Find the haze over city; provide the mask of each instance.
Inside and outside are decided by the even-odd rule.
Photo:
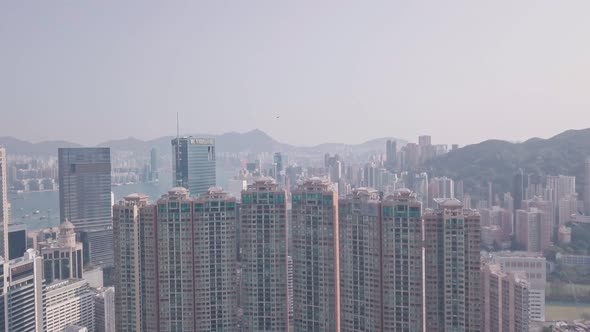
[[[547,138],[567,129],[587,127],[590,122],[589,66],[590,43],[584,42],[590,34],[590,3],[586,1],[454,1],[450,2],[428,1],[397,2],[307,1],[292,3],[268,1],[230,2],[206,1],[190,2],[7,2],[0,5],[0,71],[0,108],[12,121],[0,121],[0,134],[35,141],[61,139],[92,145],[111,139],[131,136],[146,139],[176,134],[175,113],[181,113],[181,132],[215,134],[260,128],[281,142],[307,146],[324,142],[359,143],[376,137],[393,136],[410,140],[420,134],[430,133],[438,143],[468,144],[492,138],[515,141],[537,136]]]
[[[332,1],[88,1],[10,1],[0,5],[0,332],[360,332],[590,332],[590,32],[590,1],[525,0],[521,1]]]

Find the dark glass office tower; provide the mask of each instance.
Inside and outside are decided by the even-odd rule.
[[[67,219],[75,226],[77,231],[82,230],[101,228],[111,225],[111,171],[110,148],[62,148],[58,149],[59,171],[60,219],[62,223]]]
[[[517,210],[521,208],[522,204],[522,202],[525,198],[525,192],[524,173],[522,169],[518,169],[516,173],[513,178],[513,190],[514,206],[514,210]]]
[[[172,140],[173,160],[173,186],[181,186],[189,189],[190,193],[195,196],[199,196],[207,193],[208,189],[215,186],[216,182],[215,140],[211,138],[180,137]]]

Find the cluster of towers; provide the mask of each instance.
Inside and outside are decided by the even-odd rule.
[[[114,206],[113,213],[115,244],[117,331],[199,331],[203,330],[254,331],[342,331],[481,331],[480,246],[479,216],[475,211],[464,209],[457,199],[440,199],[437,209],[425,210],[410,190],[399,190],[385,198],[373,189],[360,188],[341,199],[328,179],[309,178],[290,192],[280,188],[272,178],[260,178],[241,192],[241,201],[214,187],[196,199],[183,187],[174,188],[152,204],[146,196],[133,194]]]

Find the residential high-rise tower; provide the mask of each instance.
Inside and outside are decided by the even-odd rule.
[[[381,205],[378,192],[374,189],[360,188],[355,190],[345,198],[339,200],[340,255],[341,259],[340,264],[341,331],[345,332],[362,331],[383,331],[381,310],[382,306],[381,263]]]
[[[426,211],[424,215],[425,279],[426,309],[426,331],[432,332],[445,331],[457,331],[474,332],[481,331],[480,249],[480,216],[476,211],[464,209],[461,202],[456,199],[439,199],[437,209]]]
[[[312,178],[306,180],[296,189],[292,191],[292,214],[293,244],[294,250],[292,254],[293,262],[294,327],[296,331],[340,331],[340,298],[339,267],[339,243],[338,196],[332,185],[327,179]]]
[[[247,190],[242,192],[242,201],[240,229],[242,252],[241,260],[242,268],[242,275],[243,331],[288,331],[288,286],[287,263],[287,193],[279,188],[274,180],[269,178],[262,178],[249,185]]]
[[[482,318],[482,332],[529,332],[529,291],[530,285],[524,273],[511,273],[503,272],[499,264],[493,264],[487,263],[482,265],[482,309],[483,313]]]
[[[187,188],[176,187],[160,198],[156,204],[149,204],[146,196],[138,194],[130,195],[114,207],[114,217],[116,284],[115,302],[117,319],[117,331],[212,331],[225,330],[234,331],[237,327],[237,285],[236,281],[237,255],[237,208],[236,199],[217,189],[213,188],[198,198],[190,197]]]
[[[157,241],[155,227],[155,207],[148,208],[148,197],[140,194],[131,194],[113,207],[114,260],[115,264],[115,305],[117,317],[116,321],[116,328],[117,332],[148,331],[157,331],[157,307],[155,290],[157,290],[157,260],[155,246]]]
[[[220,189],[212,188],[205,195],[201,195],[194,203],[193,241],[194,253],[194,269],[195,313],[196,327],[195,331],[234,331],[237,327],[237,288],[236,281],[237,259],[237,239],[238,215],[236,199]]]
[[[382,263],[383,331],[424,331],[424,319],[423,261],[421,203],[416,199],[416,195],[407,189],[400,189],[392,195],[387,197],[382,201],[381,250]]]

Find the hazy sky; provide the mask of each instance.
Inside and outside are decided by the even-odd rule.
[[[180,112],[182,133],[218,133],[259,128],[284,143],[311,144],[332,141],[355,143],[386,135],[415,140],[418,134],[432,134],[434,143],[471,143],[490,138],[518,140],[533,136],[548,137],[566,129],[590,127],[590,0],[451,1],[232,1],[4,1],[0,3],[0,136],[11,135],[30,140],[65,139],[86,144],[132,136],[144,139],[176,134],[175,113]]]

